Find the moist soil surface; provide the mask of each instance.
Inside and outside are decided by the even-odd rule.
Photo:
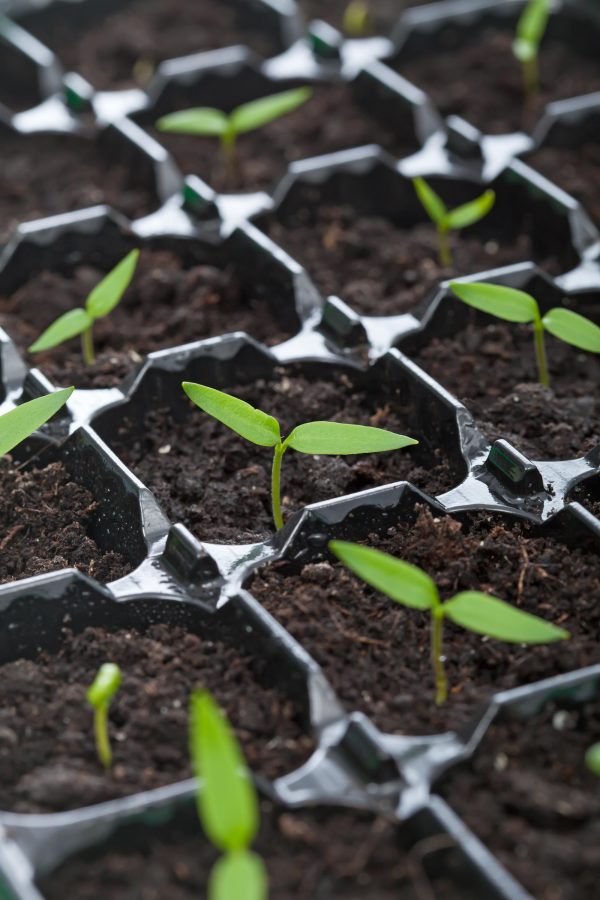
[[[144,635],[132,630],[107,631],[91,627],[76,635],[65,629],[61,650],[55,655],[42,653],[34,660],[22,659],[0,666],[0,679],[6,700],[0,715],[0,809],[24,813],[49,812],[81,807],[161,786],[191,777],[188,746],[188,707],[190,691],[200,685],[209,689],[232,721],[251,767],[273,778],[299,766],[312,750],[311,741],[300,726],[300,711],[290,698],[262,685],[258,679],[262,665],[218,641],[208,640],[179,628],[153,624]],[[109,723],[114,765],[106,774],[97,759],[93,734],[93,713],[84,696],[100,665],[109,660],[121,666],[123,682],[110,707]]]
[[[239,136],[236,149],[237,162],[235,171],[227,171],[217,139],[171,134],[152,129],[152,135],[170,151],[181,169],[186,173],[200,176],[216,190],[222,192],[234,192],[240,190],[270,190],[285,173],[289,164],[297,160],[371,144],[378,144],[397,157],[409,155],[420,149],[415,135],[405,133],[390,121],[386,123],[359,106],[353,99],[351,90],[345,86],[323,86],[314,88],[312,96],[298,109],[260,129]]]
[[[165,250],[143,249],[133,280],[122,301],[108,317],[97,321],[94,327],[94,340],[97,358],[93,366],[87,367],[83,364],[79,337],[49,351],[29,356],[30,364],[40,368],[55,384],[91,388],[103,388],[116,385],[138,365],[147,353],[237,330],[248,331],[252,336],[272,345],[291,335],[275,317],[267,300],[239,277],[232,267],[221,268],[198,262],[197,258]],[[30,279],[10,297],[0,297],[0,323],[23,351],[60,315],[73,308],[82,306],[89,292],[107,274],[92,265],[82,264],[65,274],[55,271],[43,271]]]
[[[568,148],[542,147],[534,153],[524,158],[527,163],[555,184],[579,201],[597,225],[600,225],[600,141],[594,142],[590,141],[582,144],[575,149]]]
[[[441,791],[450,804],[514,876],[539,900],[581,900],[595,895],[600,874],[600,797],[597,777],[586,768],[584,761],[586,751],[597,739],[600,732],[600,709],[597,703],[578,708],[559,709],[552,703],[540,714],[527,721],[505,721],[492,725],[479,750],[468,764],[450,773],[440,784]]]
[[[474,415],[480,427],[490,439],[505,438],[531,459],[571,459],[583,455],[600,441],[599,417],[600,401],[597,388],[600,377],[600,363],[596,355],[584,352],[546,335],[546,346],[550,368],[550,388],[545,388],[538,382],[532,335],[530,327],[493,322],[487,325],[478,320],[452,337],[435,339],[411,358],[461,400]]]
[[[386,820],[344,810],[318,810],[285,812],[262,799],[260,832],[253,848],[261,855],[267,867],[270,900],[398,900],[417,900],[434,895],[447,900],[477,900],[477,893],[439,872],[430,882],[420,865],[418,844],[411,852],[401,849],[398,828]],[[62,900],[65,896],[82,900],[97,900],[98,884],[103,884],[103,895],[113,900],[187,900],[206,897],[207,875],[219,856],[203,837],[195,813],[191,811],[153,833],[146,829],[122,829],[111,843],[82,853],[43,880],[41,886],[46,900]]]
[[[600,583],[600,559],[596,548],[583,543],[571,550],[554,538],[535,536],[525,523],[503,524],[485,513],[467,519],[463,525],[450,516],[437,518],[424,507],[415,522],[393,527],[384,536],[369,535],[368,544],[424,569],[438,584],[443,600],[462,590],[486,591],[532,614],[536,614],[571,632],[571,639],[546,646],[525,648],[480,637],[446,622],[444,644],[450,698],[444,706],[435,707],[430,655],[430,623],[427,614],[404,608],[366,586],[339,564],[325,561],[306,564],[300,571],[283,560],[257,572],[247,588],[292,634],[318,662],[349,710],[362,709],[384,731],[399,734],[426,734],[455,728],[465,723],[492,693],[599,662],[600,613],[596,599]]]
[[[88,533],[98,505],[89,491],[72,480],[61,463],[52,463],[41,469],[18,470],[7,456],[0,460],[0,476],[2,503],[0,509],[0,583],[74,567],[103,583],[113,581],[127,574],[132,569],[119,553],[102,551]]]
[[[148,414],[141,436],[132,439],[132,428],[126,419],[118,432],[115,449],[156,497],[172,522],[182,522],[199,538],[213,542],[252,542],[266,539],[273,531],[270,490],[272,450],[250,444],[192,405],[184,423],[176,422],[167,409]],[[393,386],[372,392],[355,385],[344,372],[334,371],[316,379],[299,376],[291,370],[276,370],[273,381],[258,380],[249,384],[227,386],[227,392],[267,411],[281,422],[283,436],[302,422],[328,420],[370,425],[418,438],[414,431],[414,410],[401,404]],[[284,519],[305,505],[405,479],[437,495],[462,480],[460,475],[452,473],[442,454],[423,460],[424,447],[417,447],[373,455],[319,458],[289,451],[283,459],[281,489]]]
[[[172,0],[168,5],[161,0],[135,0],[120,11],[105,12],[99,4],[96,15],[83,9],[76,20],[71,11],[68,17],[57,8],[52,15],[21,17],[20,22],[56,53],[67,70],[73,70],[84,76],[96,89],[109,90],[146,86],[157,66],[162,60],[244,43],[265,57],[278,52],[277,35],[271,35],[255,16],[256,28],[241,27],[232,4],[222,0]]]
[[[438,48],[416,59],[398,61],[394,66],[400,74],[428,93],[442,115],[458,115],[488,134],[498,134],[531,129],[542,112],[545,105],[554,101],[600,90],[600,64],[598,60],[578,53],[566,44],[549,37],[542,42],[540,52],[540,88],[533,100],[525,104],[520,63],[513,56],[511,47],[513,38],[511,33],[478,29],[479,33],[472,42],[453,49]]]
[[[118,154],[112,154],[109,166],[105,154],[96,141],[70,135],[22,135],[3,133],[0,144],[0,241],[6,241],[15,227],[21,222],[58,214],[105,203],[114,207],[128,217],[134,219],[149,213],[159,205],[148,179],[145,184],[135,171],[135,165],[120,160]]]
[[[442,280],[462,274],[469,274],[531,259],[537,256],[529,236],[524,231],[511,240],[483,242],[470,231],[451,236],[454,257],[452,266],[444,267],[439,264],[437,232],[430,223],[417,224],[410,229],[399,227],[388,219],[378,216],[359,215],[352,206],[332,206],[324,204],[311,209],[301,208],[283,224],[272,216],[260,223],[273,240],[304,266],[324,296],[337,295],[362,315],[392,315],[414,311],[423,298]],[[546,257],[537,260],[542,267],[554,274],[560,272],[557,259]]]

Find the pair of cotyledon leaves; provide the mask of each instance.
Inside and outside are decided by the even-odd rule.
[[[471,201],[457,207],[450,211],[444,202],[422,177],[414,177],[413,184],[416,192],[422,205],[433,222],[443,231],[451,231],[463,229],[481,220],[493,207],[495,200],[495,192],[487,189],[483,194]]]

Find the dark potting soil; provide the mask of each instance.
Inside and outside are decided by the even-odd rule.
[[[487,326],[478,321],[449,338],[434,339],[411,358],[461,400],[474,415],[480,427],[491,440],[504,437],[532,459],[569,459],[583,455],[600,441],[598,384],[600,380],[600,362],[596,355],[584,352],[546,335],[546,347],[549,361],[551,389],[544,388],[538,382],[531,330],[528,326],[508,325],[491,321]]]
[[[469,763],[448,774],[440,784],[441,791],[450,804],[507,868],[538,900],[582,900],[595,896],[600,875],[600,794],[597,777],[584,764],[586,750],[597,740],[600,733],[600,710],[597,702],[578,708],[562,708],[550,703],[542,713],[526,721],[499,721],[491,726],[481,747]]]
[[[6,701],[0,713],[0,809],[24,813],[47,812],[77,808],[161,786],[191,777],[188,744],[188,707],[190,691],[199,686],[207,686],[229,717],[243,746],[249,766],[274,778],[294,769],[310,754],[313,744],[300,725],[300,711],[290,698],[260,684],[261,663],[216,640],[206,640],[181,628],[153,624],[143,636],[132,629],[113,632],[91,627],[74,636],[66,625],[62,647],[55,656],[42,652],[33,660],[22,659],[0,666],[0,680]],[[100,665],[109,659],[122,669],[123,682],[110,707],[109,724],[113,754],[113,768],[105,774],[96,756],[93,732],[93,713],[84,696]]]
[[[450,698],[443,707],[435,707],[430,657],[430,623],[426,614],[404,608],[371,589],[339,564],[323,561],[307,564],[299,571],[283,560],[257,572],[247,588],[292,634],[319,663],[348,709],[366,711],[383,731],[400,734],[422,734],[454,729],[465,723],[492,693],[599,662],[600,613],[596,599],[600,584],[600,555],[596,547],[583,542],[571,550],[554,538],[536,536],[525,523],[504,524],[486,513],[466,518],[464,525],[451,516],[437,518],[424,507],[414,522],[392,527],[384,536],[369,535],[368,544],[424,569],[438,584],[443,600],[464,589],[489,592],[520,608],[563,627],[572,634],[570,640],[539,647],[525,648],[480,637],[446,622],[444,644]]]
[[[525,105],[521,67],[511,52],[513,34],[481,28],[472,41],[452,50],[437,46],[435,51],[411,60],[399,60],[394,66],[399,73],[429,94],[443,116],[459,115],[486,133],[497,134],[530,129],[543,111],[544,106],[550,102],[600,90],[600,65],[598,59],[576,52],[567,44],[549,37],[542,41],[540,52],[540,88],[532,103]]]
[[[241,27],[233,5],[223,0],[173,0],[167,5],[161,0],[135,0],[119,11],[111,11],[108,4],[96,6],[93,10],[70,11],[67,17],[57,9],[52,17],[47,14],[20,17],[20,23],[54,51],[67,70],[73,70],[84,76],[96,89],[109,90],[146,86],[156,67],[162,60],[239,44],[246,44],[264,56],[274,55],[278,49],[276,36],[271,36],[255,17],[255,27]]]
[[[169,134],[152,129],[153,136],[169,150],[184,173],[199,175],[216,190],[226,192],[242,190],[270,190],[285,173],[289,164],[297,160],[371,144],[378,144],[397,157],[409,155],[420,149],[415,136],[406,134],[391,121],[383,122],[356,103],[349,88],[340,85],[315,87],[309,100],[296,110],[259,130],[241,135],[237,142],[237,165],[235,173],[227,173],[217,139]]]
[[[3,132],[0,139],[0,242],[6,241],[15,227],[22,222],[105,203],[134,219],[146,214],[157,208],[159,204],[149,184],[144,184],[136,174],[135,164],[111,158],[110,165],[97,143],[85,138],[68,135],[20,135]]]
[[[61,463],[52,463],[41,469],[17,470],[8,456],[0,459],[0,479],[2,503],[0,509],[0,583],[74,567],[103,583],[118,579],[128,573],[132,568],[118,552],[102,552],[88,532],[93,522],[98,504],[88,490],[73,481]]]
[[[468,231],[451,237],[454,256],[453,266],[444,267],[439,264],[437,232],[430,223],[417,224],[409,229],[399,227],[384,217],[360,215],[350,206],[318,205],[314,212],[304,207],[283,223],[270,216],[261,225],[275,242],[279,244],[305,267],[324,296],[337,295],[362,315],[392,315],[414,311],[419,302],[442,280],[461,274],[468,274],[531,259],[537,256],[526,230],[511,240],[489,240],[485,243]],[[537,259],[545,269],[557,275],[560,271],[554,258]]]
[[[430,882],[422,867],[418,852],[425,849],[425,842],[408,852],[401,847],[400,829],[384,819],[345,810],[320,809],[286,812],[263,799],[261,803],[261,828],[255,847],[267,866],[270,900],[398,900],[416,900],[433,896],[450,900],[476,900],[477,894],[436,871]],[[42,880],[41,887],[47,900],[61,900],[66,896],[78,900],[97,900],[98,885],[102,885],[104,896],[113,900],[205,900],[208,874],[219,855],[203,837],[195,811],[186,811],[160,829],[121,828],[113,841],[83,852]],[[425,866],[430,860],[425,852]]]
[[[408,0],[404,2],[396,0],[369,0],[364,5],[368,7],[369,15],[368,25],[365,34],[360,36],[366,36],[381,34],[388,35],[398,20],[405,7],[411,7],[433,2],[433,0]],[[327,4],[323,4],[320,0],[298,0],[298,4],[306,20],[319,19],[326,21],[342,31],[344,23],[344,15],[349,4],[347,0],[328,0]]]
[[[590,142],[582,144],[575,149],[567,148],[543,147],[524,158],[527,163],[547,178],[579,201],[597,225],[600,224],[600,142]]]
[[[244,440],[191,404],[185,422],[176,422],[167,409],[148,414],[142,434],[134,439],[130,424],[124,420],[115,447],[147,487],[152,490],[171,521],[184,523],[199,538],[213,542],[250,542],[266,539],[273,531],[270,484],[272,454],[269,448],[260,448]],[[281,422],[284,436],[301,422],[327,420],[372,425],[418,438],[414,428],[415,412],[400,402],[398,389],[384,384],[367,390],[338,370],[310,378],[282,369],[275,371],[273,381],[258,380],[246,385],[228,386],[226,391],[268,412]],[[285,517],[309,504],[365,489],[406,479],[432,493],[441,493],[459,481],[440,452],[423,459],[424,446],[385,453],[354,457],[313,457],[289,451],[282,465],[282,503]]]
[[[164,250],[143,249],[133,280],[122,301],[110,315],[94,324],[94,338],[97,360],[91,367],[85,367],[82,360],[79,337],[52,350],[29,356],[31,364],[39,367],[56,384],[98,388],[115,386],[140,363],[144,355],[150,352],[237,330],[248,331],[252,336],[269,344],[274,344],[291,336],[284,323],[278,321],[267,300],[259,290],[242,281],[232,267],[221,268],[201,263],[192,255]],[[67,310],[83,305],[90,291],[106,273],[91,265],[82,264],[65,274],[54,271],[44,271],[27,282],[10,297],[0,297],[0,324],[24,351],[43,330]]]
[[[14,112],[34,107],[41,102],[37,70],[33,63],[24,55],[3,41],[0,59],[0,102]]]

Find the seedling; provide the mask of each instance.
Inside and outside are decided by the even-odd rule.
[[[524,91],[526,98],[531,98],[539,88],[539,67],[538,60],[539,48],[547,27],[549,16],[550,0],[529,0],[518,21],[515,40],[512,45],[513,53],[522,66]]]
[[[249,102],[238,107],[228,114],[222,110],[210,107],[200,107],[183,110],[162,117],[156,123],[157,130],[166,132],[219,138],[226,169],[230,180],[235,177],[236,163],[236,144],[238,135],[255,130],[293,111],[307,101],[313,93],[311,89],[304,87],[286,91]]]
[[[182,388],[195,405],[247,440],[259,446],[273,447],[274,453],[272,467],[272,507],[274,523],[277,529],[283,527],[280,494],[281,464],[284,453],[289,449],[308,455],[353,455],[388,451],[402,448],[419,443],[414,439],[375,427],[323,421],[307,423],[298,426],[282,441],[279,422],[273,417],[237,398],[215,389],[194,383],[184,382]]]
[[[74,387],[68,387],[43,396],[24,403],[7,412],[0,416],[0,457],[5,455],[30,436],[62,408],[74,391]]]
[[[213,845],[224,853],[214,866],[209,879],[208,900],[266,900],[268,884],[266,869],[261,858],[250,850],[259,828],[259,806],[255,788],[238,742],[225,717],[208,691],[201,690],[191,693],[189,731],[192,767],[197,779],[196,801],[199,817],[206,835]]]
[[[533,325],[535,355],[540,383],[549,388],[549,376],[544,337],[545,330],[564,342],[586,351],[600,354],[600,327],[579,314],[561,307],[552,309],[542,317],[537,302],[531,295],[519,290],[498,285],[472,282],[468,283],[451,282],[450,288],[461,301],[472,307],[506,321]]]
[[[371,18],[369,4],[363,0],[350,0],[344,11],[342,25],[345,34],[353,38],[361,38],[367,36],[371,31]]]
[[[448,235],[449,231],[457,231],[476,223],[486,216],[493,207],[495,200],[495,191],[487,190],[477,198],[452,210],[448,210],[444,202],[423,178],[417,177],[412,179],[414,187],[420,202],[437,229],[439,245],[439,257],[441,265],[445,267],[453,264],[452,254],[449,246]]]
[[[75,308],[62,315],[44,331],[40,337],[29,347],[29,352],[36,353],[51,349],[74,337],[81,335],[82,354],[85,365],[92,365],[95,359],[93,340],[93,326],[95,321],[106,316],[115,309],[122,298],[133,277],[139,257],[139,250],[133,250],[95,286],[86,299],[84,308]]]
[[[100,668],[93,683],[86,692],[86,698],[94,710],[94,729],[97,754],[100,762],[106,770],[110,769],[112,762],[112,751],[108,731],[108,713],[112,699],[120,687],[122,680],[121,671],[115,663],[105,663]]]
[[[330,551],[364,581],[403,606],[420,610],[429,610],[431,617],[431,654],[436,691],[435,704],[442,705],[447,699],[448,685],[444,667],[443,642],[443,621],[447,618],[466,630],[510,643],[544,644],[569,638],[569,633],[538,617],[522,611],[491,595],[476,591],[461,592],[446,601],[441,600],[436,584],[426,573],[417,567],[378,550],[342,541],[334,541],[329,544]]]
[[[600,743],[596,743],[589,748],[586,753],[585,758],[586,765],[591,772],[600,778]]]

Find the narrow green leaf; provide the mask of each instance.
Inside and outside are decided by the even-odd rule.
[[[419,443],[415,439],[374,427],[323,421],[316,421],[297,426],[285,440],[284,445],[304,454],[323,455],[347,455],[382,452],[399,449]]]
[[[93,320],[84,308],[77,308],[67,312],[61,316],[45,330],[42,334],[28,349],[30,353],[36,353],[53,348],[74,337],[79,335],[93,324]]]
[[[267,900],[268,892],[268,880],[265,865],[260,857],[249,851],[242,851],[225,855],[218,860],[211,871],[209,883],[208,900]]]
[[[449,287],[457,297],[466,304],[503,320],[520,323],[529,323],[536,320],[539,315],[539,309],[535,299],[525,292],[511,288],[493,284],[479,283],[466,283],[452,282]]]
[[[248,849],[253,840],[259,827],[259,815],[256,791],[236,738],[227,721],[208,691],[193,691],[190,702],[190,750],[193,769],[196,776],[201,782],[197,795],[198,812],[205,832],[212,843],[221,850],[231,852]]]
[[[195,383],[184,382],[182,386],[185,392],[194,404],[241,436],[253,443],[262,446],[276,446],[280,441],[280,429],[279,424],[275,418],[257,409],[246,402],[221,391]]]
[[[589,747],[585,755],[585,759],[586,765],[591,772],[600,778],[600,743],[597,743]]]
[[[29,401],[18,406],[0,416],[0,456],[3,456],[31,435],[61,409],[75,390],[72,386]]]
[[[235,134],[239,134],[251,131],[258,128],[291,112],[306,102],[312,96],[312,90],[306,87],[290,90],[249,102],[240,106],[232,112],[230,119],[232,129]]]
[[[329,550],[352,571],[370,585],[388,596],[395,601],[408,607],[423,610],[429,609],[437,604],[439,597],[435,582],[422,570],[381,551],[344,541],[333,541],[329,543]]]
[[[475,199],[456,208],[448,212],[445,220],[448,228],[454,230],[458,230],[471,225],[479,221],[489,213],[493,206],[495,201],[495,192],[492,190],[488,190]]]
[[[179,111],[162,117],[155,123],[157,129],[164,132],[179,133],[200,136],[215,136],[220,137],[229,129],[229,117],[221,110],[208,107],[200,107]]]
[[[493,596],[481,592],[467,591],[456,595],[444,604],[444,610],[447,617],[465,629],[504,641],[514,643],[543,644],[565,639],[569,637],[568,632],[538,617],[525,612]]]
[[[437,225],[442,225],[447,213],[447,208],[440,197],[433,190],[422,177],[412,178],[412,182],[418,197],[425,210],[433,222]]]
[[[93,320],[104,317],[110,313],[118,304],[129,285],[132,279],[139,259],[140,251],[136,249],[132,251],[111,270],[94,288],[87,297],[85,305],[86,310]]]
[[[93,682],[86,692],[86,699],[94,708],[104,705],[108,705],[118,690],[122,682],[122,677],[120,669],[115,663],[104,663],[99,669]]]
[[[546,29],[549,16],[550,6],[549,0],[530,0],[520,17],[516,30],[516,38],[513,44],[513,53],[520,61],[525,62],[529,61],[537,55],[539,45]]]
[[[585,317],[572,311],[562,308],[556,308],[549,311],[543,318],[543,323],[546,330],[555,337],[582,350],[594,353],[600,353],[600,327]]]

